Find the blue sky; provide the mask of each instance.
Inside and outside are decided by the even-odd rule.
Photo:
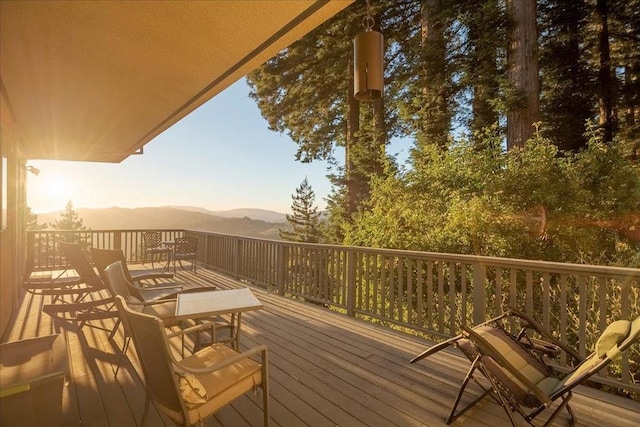
[[[96,208],[117,206],[126,208],[173,205],[196,206],[212,210],[225,210],[237,208],[258,208],[287,213],[291,211],[291,196],[306,176],[316,195],[316,204],[321,210],[326,208],[326,198],[330,192],[330,184],[327,178],[327,164],[323,162],[302,163],[295,161],[296,144],[286,136],[269,130],[254,101],[248,97],[249,89],[244,79],[234,84],[149,143],[144,148],[144,154],[131,156],[119,164],[31,160],[27,163],[40,169],[40,175],[28,174],[27,202],[34,212],[40,213],[63,209],[70,199],[76,208]],[[406,153],[405,143],[396,141],[390,149]]]

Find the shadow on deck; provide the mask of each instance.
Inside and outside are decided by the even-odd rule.
[[[468,361],[453,351],[443,351],[416,365],[409,364],[408,360],[428,346],[428,342],[332,312],[324,308],[287,299],[260,289],[251,288],[264,305],[264,310],[243,314],[241,348],[265,343],[270,351],[271,408],[272,425],[281,426],[442,426],[469,365]],[[109,320],[85,327],[79,332],[62,327],[67,343],[70,362],[69,381],[63,392],[63,425],[133,426],[140,422],[145,398],[141,373],[133,348],[128,351],[129,360],[123,360],[116,380],[114,372],[123,338],[121,330],[111,341],[102,326],[112,327]],[[581,386],[574,395],[572,402],[580,426],[640,426],[640,403]],[[6,341],[51,334],[55,328],[50,318],[41,311],[42,298],[26,294]],[[206,426],[262,426],[261,397],[249,393],[223,409],[207,422]],[[508,420],[501,407],[488,398],[452,425],[491,426],[508,425]],[[184,271],[178,272],[178,279],[190,287],[214,285],[219,289],[247,286],[203,267],[195,274]],[[147,426],[171,425],[153,410]],[[564,415],[553,425],[566,425],[568,420]]]

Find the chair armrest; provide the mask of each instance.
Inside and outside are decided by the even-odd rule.
[[[173,273],[165,272],[151,272],[147,273],[139,274],[130,273],[132,277],[131,276],[132,281],[136,283],[143,288],[146,285],[142,282],[146,280],[150,280],[157,284],[155,280],[162,279],[171,279],[174,277]]]
[[[197,374],[203,374],[210,373],[223,368],[239,361],[245,359],[254,354],[261,353],[261,357],[262,361],[266,360],[268,350],[266,345],[261,344],[227,359],[222,362],[206,368],[191,368],[183,365],[180,361],[176,360],[175,355],[171,354],[172,362],[182,370],[188,373]]]
[[[524,320],[526,328],[534,330],[551,343],[559,347],[578,362],[582,362],[583,358],[573,349],[569,347],[551,334],[532,318],[526,314],[509,305],[506,306],[506,311],[514,316]]]
[[[126,301],[126,304],[130,306],[148,306],[167,303],[171,302],[175,302],[174,301],[173,299],[159,299],[161,300],[145,301]]]
[[[166,334],[167,338],[171,338],[202,330],[208,329],[212,327],[216,327],[218,324],[218,322],[210,321],[205,321],[186,328],[181,328],[180,330]]]

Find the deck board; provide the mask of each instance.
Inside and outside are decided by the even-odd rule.
[[[407,361],[429,345],[427,341],[331,311],[321,306],[285,298],[261,289],[252,288],[264,305],[264,310],[242,314],[241,349],[264,343],[269,349],[272,426],[442,426],[470,362],[453,350],[445,350],[413,366]],[[121,327],[112,339],[108,338],[113,319],[92,322],[95,327],[86,326],[79,331],[65,327],[60,330],[67,340],[71,371],[63,395],[63,417],[65,425],[102,426],[136,426],[141,420],[145,397],[142,375],[133,347],[121,361],[117,379],[114,374],[124,340]],[[608,426],[623,427],[640,425],[640,402],[580,386],[572,401],[580,426],[601,427]],[[56,330],[54,323],[41,310],[43,297],[26,294],[5,341],[50,334]],[[221,410],[207,422],[206,426],[262,426],[262,396],[247,394]],[[501,407],[487,399],[452,425],[481,426],[507,425],[508,420]],[[215,286],[220,289],[248,286],[230,278],[200,267],[196,274],[180,270],[176,278],[186,287]],[[173,425],[151,408],[148,426]],[[564,415],[553,425],[565,425],[568,418]],[[477,391],[478,387],[474,385],[469,389]]]

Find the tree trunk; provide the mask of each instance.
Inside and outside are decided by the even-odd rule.
[[[353,92],[354,85],[353,68],[353,62],[349,61],[349,81],[347,97],[348,101],[347,122],[345,152],[345,170],[346,192],[346,212],[349,219],[357,208],[357,183],[354,174],[354,167],[352,150],[357,141],[356,135],[359,129],[359,102],[355,98]]]
[[[451,115],[449,109],[448,100],[446,56],[446,45],[444,37],[444,23],[441,16],[441,0],[423,0],[421,7],[421,31],[423,55],[423,80],[424,84],[423,93],[424,102],[422,108],[423,123],[421,129],[427,143],[435,143],[441,146],[446,145],[450,127]]]
[[[507,13],[510,18],[509,41],[509,46],[507,54],[507,63],[508,69],[507,76],[519,100],[507,110],[507,148],[522,147],[533,134],[534,129],[533,124],[540,120],[539,87],[537,46],[536,0],[507,0]]]
[[[489,32],[495,31],[495,27],[491,28],[491,17],[486,17],[487,8],[494,9],[498,7],[492,2],[487,2],[484,6],[478,10],[471,11],[472,17],[469,23],[469,39],[472,47],[471,60],[469,73],[473,76],[473,90],[472,113],[470,124],[470,129],[473,133],[478,132],[498,122],[498,114],[491,103],[498,97],[497,68],[497,46],[494,38],[489,37]]]
[[[610,58],[610,52],[608,22],[608,5],[607,0],[597,0],[597,26],[599,53],[599,71],[598,75],[599,85],[599,123],[604,131],[603,138],[605,142],[610,142],[613,137],[613,109],[612,84]]]

